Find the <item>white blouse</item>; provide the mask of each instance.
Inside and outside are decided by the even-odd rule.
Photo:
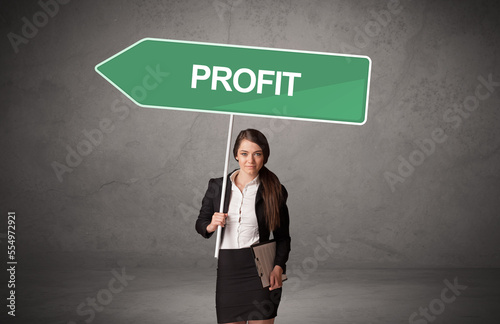
[[[260,183],[258,175],[244,187],[243,193],[236,185],[234,180],[239,171],[238,169],[230,177],[232,184],[231,195],[228,212],[225,225],[224,234],[222,238],[221,249],[236,249],[245,248],[259,241],[259,234],[257,218],[255,211],[255,204],[256,194]]]

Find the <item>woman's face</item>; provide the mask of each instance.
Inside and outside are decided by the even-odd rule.
[[[264,163],[264,157],[263,152],[259,145],[248,140],[244,139],[240,143],[240,145],[238,149],[236,158],[237,158],[240,168],[240,172],[244,172],[253,178],[258,174]]]

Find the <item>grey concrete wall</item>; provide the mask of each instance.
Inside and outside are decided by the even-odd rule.
[[[0,212],[16,211],[18,256],[25,266],[179,266],[214,267],[214,239],[205,240],[194,231],[194,224],[209,177],[222,176],[228,116],[212,114],[138,108],[95,72],[93,66],[142,38],[149,37],[367,55],[373,60],[368,119],[364,126],[354,126],[236,116],[234,133],[251,126],[265,132],[272,146],[268,167],[276,173],[289,191],[292,244],[290,268],[307,271],[316,267],[500,267],[499,230],[500,121],[499,6],[495,1],[211,1],[114,1],[71,1],[45,22],[39,20],[38,32],[14,49],[7,34],[23,35],[24,16],[30,22],[42,10],[37,1],[2,3],[2,16],[0,142],[2,147]],[[54,170],[54,162],[68,166],[67,156],[72,150],[85,149],[86,133],[99,128],[102,120],[112,122],[112,129],[79,160],[73,157],[72,166],[58,179]],[[326,244],[330,253],[320,262],[315,257],[315,249]],[[6,217],[1,217],[1,234],[6,232]]]

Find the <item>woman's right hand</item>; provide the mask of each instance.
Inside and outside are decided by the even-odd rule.
[[[214,232],[217,228],[219,225],[223,228],[226,222],[226,219],[228,215],[227,213],[214,213],[212,217],[212,220],[210,224],[206,228],[208,233]]]

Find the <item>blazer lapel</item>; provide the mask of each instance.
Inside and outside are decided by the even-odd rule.
[[[263,186],[264,185],[260,184],[257,191],[256,195],[255,204],[255,210],[259,225],[264,226],[261,224],[265,224],[264,206],[263,205],[264,201],[263,200]]]
[[[229,177],[229,175],[227,179],[225,198],[224,201],[224,208],[223,206],[224,213],[227,213],[229,208],[229,204],[231,195],[232,187],[232,183]],[[220,205],[220,202],[219,203]]]
[[[263,199],[262,194],[263,190],[263,186],[264,185],[260,184],[257,191],[256,196],[256,206],[258,202]]]

